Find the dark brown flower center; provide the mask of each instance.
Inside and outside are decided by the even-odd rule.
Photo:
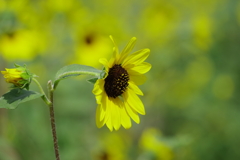
[[[115,64],[112,68],[109,69],[108,75],[105,79],[105,82],[104,87],[106,94],[107,92],[108,97],[112,97],[115,98],[121,95],[126,89],[128,85],[129,77],[129,75],[125,69],[119,64]]]

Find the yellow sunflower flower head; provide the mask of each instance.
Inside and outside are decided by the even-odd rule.
[[[134,46],[136,41],[135,37],[132,38],[122,52],[119,53],[118,49],[111,35],[110,37],[114,44],[113,54],[112,58],[108,61],[107,59],[99,59],[100,63],[104,65],[105,75],[101,78],[97,80],[94,86],[93,93],[96,97],[96,101],[98,105],[96,113],[96,122],[98,129],[105,125],[112,131],[113,129],[118,130],[122,126],[126,129],[131,128],[131,119],[137,123],[140,123],[139,114],[145,115],[145,111],[144,106],[140,99],[139,99],[138,95],[143,95],[142,91],[137,86],[143,84],[146,79],[144,74],[151,69],[151,64],[144,62],[149,55],[150,51],[149,49],[143,49],[130,54]]]
[[[6,81],[6,82],[11,83],[13,84],[13,88],[19,88],[23,89],[24,88],[28,89],[29,87],[30,82],[31,84],[31,80],[33,76],[26,68],[25,66],[23,67],[15,64],[16,68],[11,68],[13,69],[6,68],[5,70],[7,71],[1,71],[2,75],[3,74]]]

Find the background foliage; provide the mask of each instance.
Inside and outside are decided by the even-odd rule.
[[[128,0],[117,1],[105,0],[67,0],[51,0],[47,1],[39,0],[0,0],[0,70],[13,67],[13,63],[27,64],[31,72],[39,76],[38,80],[46,87],[47,80],[54,79],[55,72],[65,65],[76,63],[92,66],[101,69],[98,59],[102,57],[110,57],[113,46],[108,36],[112,34],[121,49],[133,35],[138,38],[135,49],[150,48],[151,54],[148,60],[153,66],[151,71],[147,74],[148,80],[141,88],[145,94],[142,98],[146,108],[146,116],[141,116],[141,123],[128,130],[121,129],[116,132],[111,132],[105,127],[99,130],[95,124],[95,111],[96,107],[95,98],[91,92],[93,86],[85,81],[88,77],[71,78],[61,82],[55,93],[56,115],[57,130],[59,139],[61,158],[71,160],[83,159],[104,160],[207,160],[238,160],[240,156],[240,116],[239,101],[240,41],[240,2],[236,0],[196,0],[192,1],[182,0],[150,0],[146,1]],[[0,109],[0,160],[52,160],[54,157],[48,110],[42,100],[38,100],[25,103],[15,110]],[[0,95],[6,93],[9,89],[2,76],[0,80]],[[32,83],[31,90],[38,91],[36,86]]]

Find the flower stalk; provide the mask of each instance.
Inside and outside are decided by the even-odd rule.
[[[32,80],[36,83],[40,91],[40,93],[44,94],[43,95],[42,98],[43,100],[49,107],[50,120],[52,133],[54,146],[55,156],[56,160],[60,160],[59,148],[57,136],[55,120],[54,110],[53,99],[53,93],[54,91],[53,86],[51,81],[48,82],[48,87],[47,85],[48,91],[48,98],[46,95],[42,87],[38,81],[36,80],[38,79],[33,78]]]
[[[51,79],[49,82],[48,80],[48,90],[49,98],[51,102],[51,104],[49,104],[50,117],[51,125],[53,139],[54,145],[55,156],[56,160],[60,160],[59,148],[57,136],[55,121],[54,109],[53,100],[53,91],[54,91]]]

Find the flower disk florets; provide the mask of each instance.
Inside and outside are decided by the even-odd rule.
[[[115,64],[112,68],[109,69],[108,75],[105,80],[104,88],[108,97],[112,97],[115,98],[121,95],[126,89],[128,85],[129,77],[129,76],[126,70],[119,64]]]

